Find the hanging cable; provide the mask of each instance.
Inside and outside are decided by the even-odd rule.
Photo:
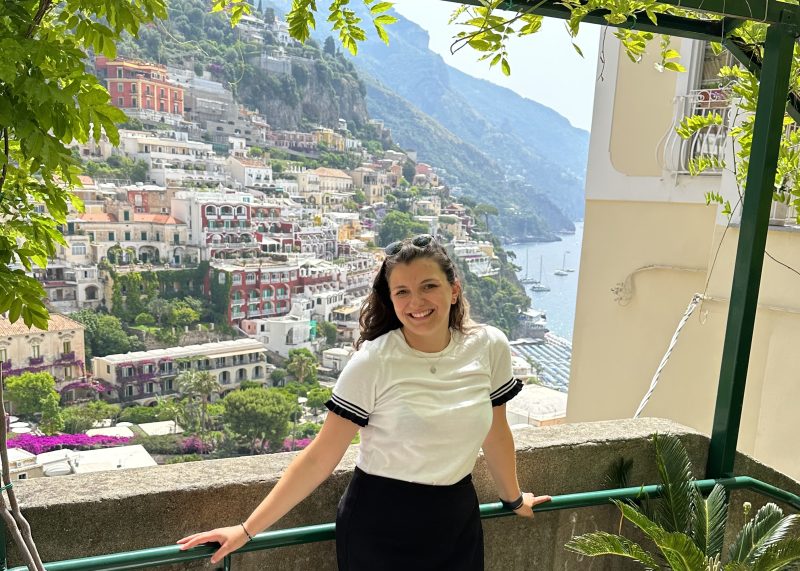
[[[658,367],[651,382],[650,387],[640,403],[633,417],[638,418],[650,399],[658,383],[661,373],[665,367],[679,338],[680,333],[697,307],[703,299],[703,295],[695,292],[671,340],[667,350]]]

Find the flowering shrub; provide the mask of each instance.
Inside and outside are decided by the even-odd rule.
[[[298,438],[294,440],[294,447],[292,447],[292,439],[291,437],[284,440],[282,451],[296,451],[301,450],[305,448],[310,444],[313,439],[311,438]]]
[[[208,442],[202,442],[200,438],[196,436],[191,436],[183,439],[180,444],[180,447],[183,454],[202,454],[211,452],[213,448],[212,444]]]
[[[96,435],[98,436],[89,436],[85,434],[67,434],[51,436],[41,436],[29,434],[22,434],[8,438],[8,448],[20,448],[34,454],[39,454],[50,451],[65,448],[79,450],[83,450],[101,447],[110,447],[124,445],[128,443],[131,438]]]

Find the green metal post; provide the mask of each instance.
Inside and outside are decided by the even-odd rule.
[[[732,474],[737,443],[761,277],[780,141],[782,134],[795,36],[794,27],[774,23],[769,27],[766,38],[751,153],[747,177],[727,325],[706,474],[710,478],[728,477]]]

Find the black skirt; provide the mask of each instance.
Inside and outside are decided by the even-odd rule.
[[[336,521],[336,545],[339,571],[419,571],[432,570],[482,571],[484,567],[483,535],[477,498],[470,474],[454,485],[438,486],[419,484],[371,475],[355,467],[354,475],[339,504]]]

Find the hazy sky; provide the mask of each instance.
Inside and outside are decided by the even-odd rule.
[[[464,72],[509,88],[521,95],[545,105],[565,116],[574,126],[589,130],[591,125],[591,117],[597,66],[597,56],[601,27],[594,25],[582,25],[576,42],[583,52],[583,59],[572,47],[571,40],[561,20],[546,18],[541,30],[532,36],[513,42],[509,49],[512,76],[504,77],[498,65],[490,69],[487,61],[477,62],[478,53],[467,47],[453,55],[449,54],[452,38],[460,27],[446,24],[457,3],[429,0],[396,0],[395,9],[405,17],[427,30],[430,36],[430,48],[443,57],[448,64]]]

